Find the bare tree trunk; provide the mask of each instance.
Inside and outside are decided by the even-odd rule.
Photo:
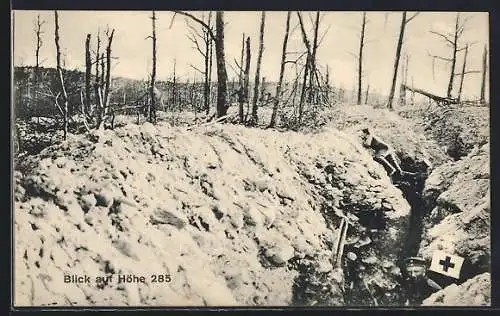
[[[368,100],[370,87],[370,84],[368,83],[365,96],[365,102],[363,103],[368,104]]]
[[[261,87],[260,90],[260,94],[259,101],[262,105],[263,104],[265,100],[266,88],[266,77],[262,77]]]
[[[487,45],[485,44],[483,52],[482,61],[482,70],[481,81],[480,100],[481,104],[485,104],[486,103],[485,96],[486,76],[487,68],[487,63],[488,63],[487,59],[488,53],[487,49]]]
[[[299,102],[299,112],[298,123],[300,124],[302,120],[303,112],[303,108],[305,100],[305,96],[307,88],[307,82],[309,69],[310,61],[310,56],[311,55],[307,54],[306,59],[306,64],[304,70],[304,74],[303,79],[301,92]]]
[[[210,105],[210,100],[209,96],[210,92],[210,81],[211,75],[210,77],[211,69],[211,54],[212,40],[208,31],[206,30],[204,31],[205,39],[204,37],[205,45],[205,70],[204,75],[205,79],[204,84],[204,106],[207,114],[208,114]],[[211,25],[211,11],[208,17],[207,25],[210,27]]]
[[[174,108],[176,108],[177,102],[177,87],[176,70],[176,59],[174,59],[173,72],[173,82],[172,99],[172,103]]]
[[[467,43],[465,47],[464,58],[462,67],[462,71],[460,80],[459,89],[457,97],[457,102],[460,103],[463,86],[464,78],[466,74],[466,67],[468,52],[469,47]]]
[[[105,78],[104,99],[104,107],[105,115],[107,115],[109,104],[110,87],[111,75],[111,47],[114,34],[114,28],[108,36],[108,44],[106,50],[106,74]]]
[[[399,99],[399,103],[402,107],[406,105],[406,93],[407,81],[408,61],[408,54],[406,54],[404,58],[403,57],[404,63],[401,67],[401,75],[402,81],[400,84]]]
[[[98,29],[97,40],[97,44],[95,62],[95,76],[94,87],[95,93],[97,118],[96,119],[97,126],[99,126],[102,119],[102,107],[100,95],[100,74],[99,69],[100,61],[99,63],[100,55],[100,33]]]
[[[83,114],[85,116],[86,116],[90,113],[91,101],[91,68],[92,64],[90,52],[90,46],[91,34],[87,34],[86,40],[85,43],[85,63],[86,67],[85,78],[85,110]]]
[[[40,19],[40,15],[38,13],[37,18],[36,27],[35,31],[37,40],[36,39],[35,59],[36,57],[35,70],[35,87],[39,81],[39,71],[40,63],[39,59],[40,51],[41,48],[43,43],[41,38],[41,34],[43,33],[41,28],[45,21],[41,21]]]
[[[404,37],[404,33],[406,24],[406,11],[402,12],[402,17],[400,31],[398,40],[396,53],[394,65],[393,77],[387,107],[392,110],[393,108],[393,101],[395,89],[399,63],[402,46]]]
[[[244,118],[244,71],[243,66],[245,51],[245,35],[244,33],[242,34],[241,51],[240,65],[239,80],[239,89],[238,93],[239,113],[239,122],[243,124]]]
[[[250,111],[249,106],[250,105],[249,100],[249,75],[251,59],[250,37],[247,37],[246,42],[246,60],[244,72],[244,76],[243,93],[244,102],[247,104],[247,108],[244,120],[246,122]]]
[[[278,110],[279,105],[281,96],[281,92],[284,74],[286,62],[286,56],[287,46],[289,34],[291,14],[291,11],[288,11],[287,14],[285,32],[283,40],[282,51],[280,70],[279,79],[276,90],[276,94],[270,123],[268,127],[274,127],[276,122],[276,117]]]
[[[257,113],[258,107],[257,100],[258,102],[259,92],[260,72],[262,57],[264,46],[264,41],[265,19],[265,15],[266,15],[265,11],[262,11],[261,16],[261,22],[260,26],[259,49],[257,59],[256,71],[255,75],[254,92],[252,106],[252,124],[258,124],[258,115]]]
[[[409,56],[410,55],[406,54],[405,62],[403,82],[404,88],[402,91],[402,97],[401,95],[402,101],[402,105],[406,105],[407,103],[407,99],[406,88],[408,85],[408,78],[409,60]]]
[[[325,100],[328,104],[330,101],[330,94],[331,90],[330,79],[330,67],[328,64],[326,69],[325,84],[326,88],[325,95]]]
[[[300,124],[302,119],[303,111],[303,107],[305,99],[305,95],[307,87],[307,79],[311,61],[310,62],[311,54],[311,50],[310,46],[305,29],[302,19],[301,13],[297,11],[297,17],[298,17],[302,35],[303,41],[306,47],[307,52],[306,57],[306,61],[304,70],[304,74],[301,92],[299,102],[299,111],[298,124]]]
[[[225,62],[224,41],[224,11],[216,11],[216,39],[215,43],[217,66],[218,83],[217,90],[218,91],[217,98],[217,117],[219,118],[226,115],[227,111],[226,99],[227,95],[227,75]]]
[[[68,129],[68,100],[67,93],[65,87],[62,70],[61,65],[61,57],[60,46],[59,39],[60,41],[59,32],[59,21],[58,14],[57,10],[54,11],[55,25],[55,35],[56,55],[57,71],[59,78],[60,88],[62,93],[63,103],[63,125],[64,139],[68,138],[67,137]],[[57,103],[57,98],[56,101]]]
[[[365,35],[366,19],[366,12],[363,12],[362,22],[361,29],[360,42],[358,60],[358,89],[357,104],[359,105],[361,104],[362,94],[362,75],[363,57],[364,39]]]
[[[451,93],[453,88],[453,84],[455,75],[456,60],[457,54],[457,43],[459,35],[459,18],[460,16],[458,12],[457,13],[456,17],[455,30],[453,44],[453,51],[450,69],[450,77],[448,86],[447,91],[447,97],[451,99]]]
[[[299,73],[297,64],[295,64],[295,79],[293,84],[292,97],[292,103],[295,109],[296,100],[297,96],[297,91],[299,87]]]
[[[227,96],[227,74],[225,62],[224,41],[224,18],[223,20],[224,12],[222,11],[216,11],[216,34],[214,34],[211,28],[203,21],[189,13],[181,11],[173,11],[179,14],[189,17],[207,29],[215,43],[218,82],[217,87],[217,117],[219,118],[225,116],[227,112],[226,98]]]
[[[316,55],[318,43],[318,31],[319,25],[320,11],[317,11],[315,20],[313,38],[313,43],[310,61],[310,72],[311,74],[309,80],[309,88],[310,86],[308,97],[308,101],[309,103],[313,103],[313,97],[315,92],[314,87],[314,75],[316,71]]]
[[[101,55],[100,61],[101,63],[101,73],[100,84],[101,92],[103,100],[103,109],[105,105],[104,102],[104,95],[105,79],[105,75],[106,71],[105,66],[105,56],[103,52]]]
[[[156,47],[156,14],[153,9],[151,18],[152,22],[152,68],[150,86],[150,98],[151,100],[149,116],[149,122],[155,124],[156,122],[156,97],[155,93],[156,77],[156,67],[157,57],[156,52],[157,54]],[[175,65],[174,68],[175,70]]]
[[[213,49],[214,43],[212,39],[209,42],[209,55],[208,76],[208,91],[207,98],[208,100],[205,106],[206,106],[206,114],[208,115],[210,108],[210,102],[212,93],[211,91],[212,83],[211,85],[212,80],[213,56]],[[212,12],[210,12],[209,15],[209,22],[211,23],[211,16]],[[211,24],[207,25],[211,28]]]
[[[415,103],[415,92],[413,91],[412,90],[410,95],[411,97],[411,105],[413,106]],[[414,78],[412,75],[411,80],[411,84],[413,88],[414,86]]]

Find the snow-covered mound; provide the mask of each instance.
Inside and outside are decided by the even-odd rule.
[[[434,105],[428,106],[422,106],[408,107],[398,112],[405,117],[410,117],[417,121],[419,126],[429,138],[435,139],[444,149],[448,154],[456,159],[464,157],[472,151],[475,147],[483,145],[489,141],[490,129],[490,107],[465,106],[461,105],[457,106],[449,106],[443,107]]]
[[[425,258],[431,258],[434,250],[440,250],[461,256],[465,258],[462,281],[477,274],[489,271],[491,262],[490,235],[490,216],[491,212],[490,201],[490,174],[489,143],[473,150],[469,155],[458,161],[441,165],[432,172],[426,182],[424,190],[424,198],[428,205],[435,206],[429,210],[424,219],[425,227],[421,245],[420,252]]]
[[[323,113],[323,120],[329,125],[353,134],[360,133],[360,129],[364,127],[370,128],[371,131],[393,146],[400,159],[403,169],[410,171],[416,171],[421,172],[427,165],[432,168],[442,164],[450,160],[450,159],[442,149],[435,141],[421,133],[415,127],[414,121],[410,119],[404,119],[395,112],[387,109],[375,109],[368,105],[339,105]]]
[[[331,266],[338,237],[339,218],[350,212],[353,223],[348,238],[356,231],[362,231],[372,239],[372,245],[358,248],[358,256],[365,266],[363,274],[379,287],[374,293],[381,302],[395,288],[398,272],[393,262],[401,249],[408,221],[409,206],[398,189],[391,184],[384,171],[361,146],[358,139],[332,129],[319,134],[281,133],[274,131],[216,124],[190,129],[145,123],[141,126],[130,124],[112,131],[95,131],[85,136],[70,135],[69,139],[21,162],[15,173],[15,305],[153,305],[157,306],[192,305],[280,305],[306,304],[343,305],[342,273]],[[377,218],[378,226],[373,228],[371,218]],[[80,276],[83,283],[64,282],[73,281]]]
[[[448,286],[442,290],[433,294],[428,299],[424,300],[422,305],[427,306],[487,306],[491,305],[491,277],[490,273],[482,273],[460,285],[453,284]]]

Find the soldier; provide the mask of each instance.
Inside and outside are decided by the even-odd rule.
[[[427,268],[425,259],[418,257],[410,257],[405,260],[403,270],[403,290],[406,297],[405,305],[421,305],[422,301],[434,293],[442,289],[438,284],[426,275]]]
[[[393,148],[377,136],[373,135],[367,127],[362,130],[363,134],[363,146],[373,149],[375,152],[374,160],[382,164],[385,168],[389,170],[389,176],[392,176],[397,170],[399,173],[399,175],[414,175],[413,173],[407,172],[402,170],[398,162]]]

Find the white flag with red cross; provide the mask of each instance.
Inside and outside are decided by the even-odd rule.
[[[435,251],[433,255],[431,264],[429,270],[457,279],[461,278],[460,277],[460,272],[465,258],[458,256],[449,254],[442,251]]]

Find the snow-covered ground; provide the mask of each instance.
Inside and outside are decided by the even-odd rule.
[[[414,167],[424,160],[431,163],[430,178],[434,179],[442,166],[453,164],[439,145],[415,131],[414,123],[386,110],[376,110],[368,106],[344,106],[321,114],[323,128],[313,133],[282,131],[219,123],[192,127],[176,126],[161,121],[156,127],[148,123],[137,125],[131,122],[114,130],[96,131],[86,135],[70,135],[68,140],[19,161],[14,176],[15,305],[86,306],[287,305],[344,305],[350,303],[345,294],[343,271],[334,267],[341,217],[349,216],[351,223],[347,242],[359,258],[360,277],[367,282],[368,294],[361,285],[354,294],[358,304],[371,305],[374,297],[381,305],[398,305],[400,300],[398,263],[409,224],[410,206],[399,189],[392,184],[385,171],[360,144],[359,129],[367,126],[392,143],[405,166]],[[83,283],[73,283],[70,276],[89,276]],[[441,235],[454,228],[443,221]],[[178,121],[194,119],[185,115],[173,114]],[[364,245],[355,238],[368,237],[371,243]],[[466,206],[462,211],[464,216],[474,210]],[[262,110],[262,125],[266,120],[266,109]],[[120,276],[130,280],[135,282],[119,282]],[[489,229],[489,219],[480,225]],[[460,238],[468,238],[467,231]]]

